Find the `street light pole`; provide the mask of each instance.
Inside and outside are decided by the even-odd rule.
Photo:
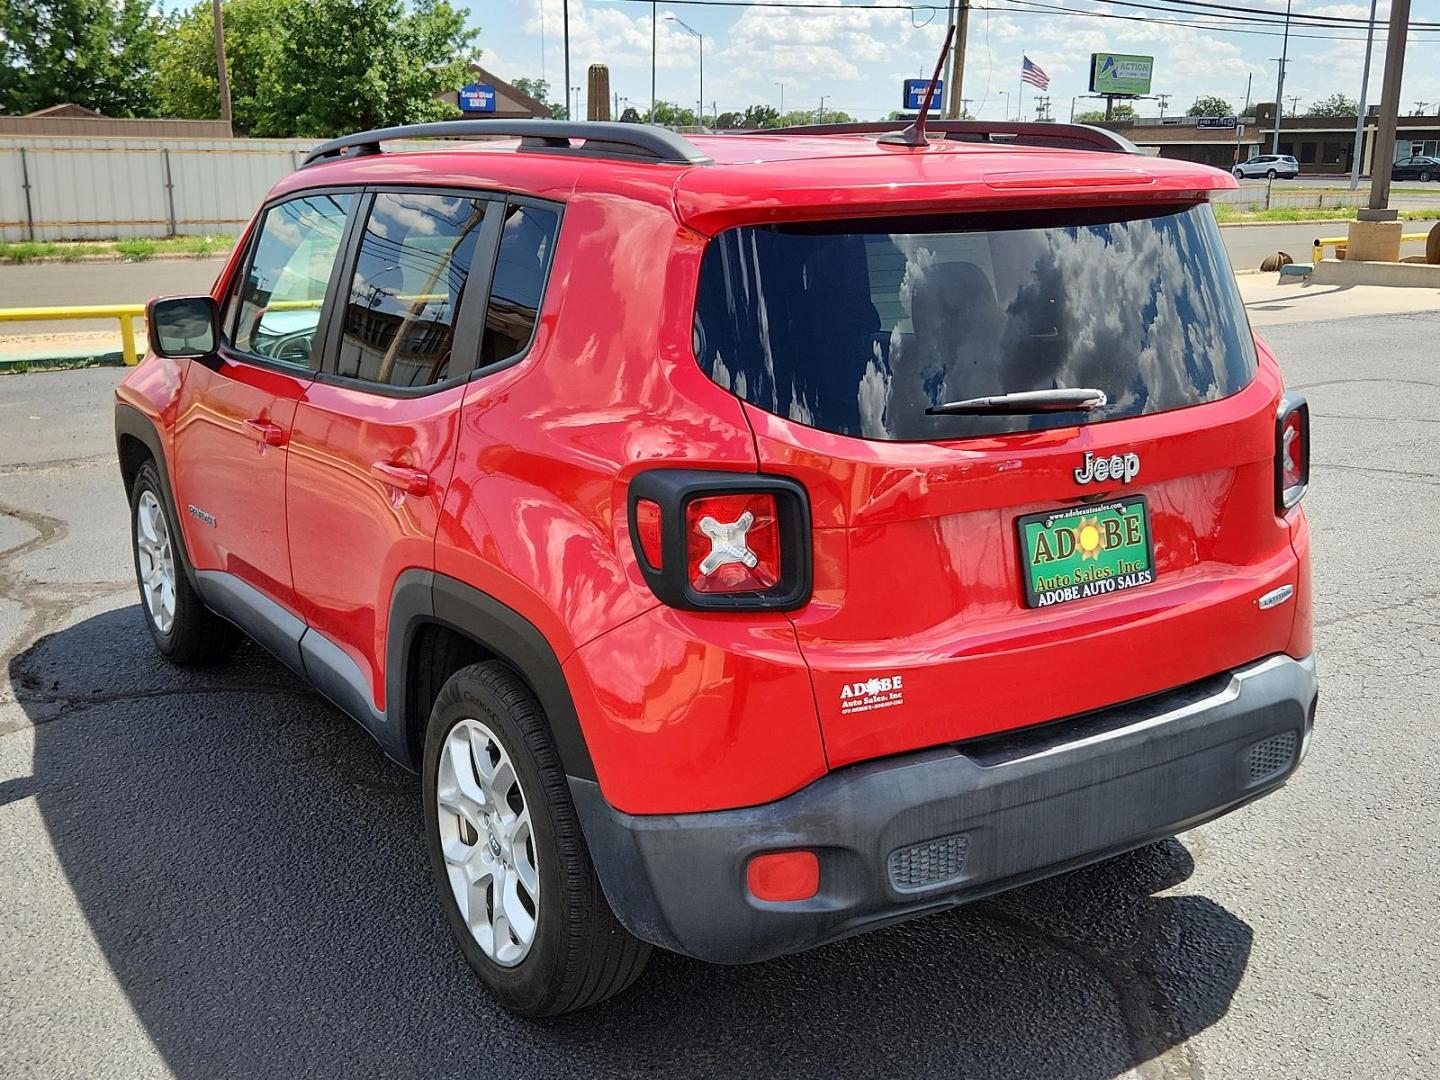
[[[566,120],[574,120],[570,104],[570,49],[568,0],[563,0],[562,8],[563,14],[564,62],[564,84],[567,88],[566,115]]]
[[[652,1],[652,53],[651,106],[648,120],[652,125],[655,121],[656,103],[656,59],[657,37],[657,3]]]
[[[699,97],[697,101],[697,122],[703,125],[704,114],[703,97],[703,35],[687,24],[672,13],[667,13],[666,17],[667,21],[674,21],[682,28],[696,38],[699,44]]]
[[[777,82],[773,84],[778,86],[780,91],[779,104],[779,112],[782,120],[785,114],[784,111],[784,82]]]

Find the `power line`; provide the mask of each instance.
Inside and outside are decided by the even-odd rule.
[[[678,6],[805,10],[842,14],[858,10],[932,11],[938,14],[947,10],[942,3],[896,3],[879,1],[863,3],[825,3],[812,0],[670,0]],[[1183,15],[1203,15],[1201,11],[1191,11],[1186,8],[1201,8],[1220,12],[1212,18],[1234,18],[1240,21],[1284,24],[1284,16],[1274,12],[1256,12],[1253,8],[1198,0],[1168,0],[1184,7],[1162,6],[1125,0],[1089,0],[1095,3],[1113,4]],[[1306,21],[1317,28],[1328,25],[1340,29],[1366,28],[1370,23],[1366,18],[1295,13],[1290,18],[1291,25]],[[1408,24],[1410,30],[1440,30],[1440,22],[1412,22]],[[1072,15],[1100,15],[1104,13],[1071,8],[1065,8]],[[988,7],[972,4],[972,10],[1006,11],[1004,7]],[[649,0],[599,0],[614,3],[641,3]],[[1376,25],[1385,25],[1380,19]]]
[[[969,5],[971,10],[1015,15],[1034,14],[1127,21],[1210,32],[1275,37],[1282,37],[1284,32],[1244,28],[1226,23],[1284,26],[1284,20],[1259,17],[1255,15],[1205,14],[1126,0],[1096,0],[1173,15],[1193,15],[1213,21],[1198,21],[1069,8],[1036,0],[1009,0],[1024,7],[995,6],[975,4]],[[933,4],[868,3],[840,4],[810,2],[806,0],[669,0],[676,5],[744,9],[789,9],[836,14],[868,10],[881,11],[890,10],[912,12],[920,9],[940,12],[945,9]],[[1310,40],[1343,41],[1363,41],[1365,38],[1339,34],[1304,34],[1291,32],[1289,37]],[[1440,23],[1410,24],[1411,28],[1421,30],[1440,29]],[[1420,37],[1412,35],[1410,41],[1418,44],[1440,41],[1440,37]],[[642,3],[650,0],[597,0],[606,3]],[[1317,24],[1310,24],[1316,29],[1325,28]],[[1354,29],[1347,25],[1336,29]],[[1292,25],[1300,17],[1293,16]]]
[[[1175,19],[1163,19],[1142,15],[1127,15],[1109,12],[1075,10],[1033,0],[1010,0],[1011,4],[1025,4],[1025,8],[1002,8],[984,9],[1014,14],[1040,14],[1125,21],[1211,32],[1273,37],[1282,37],[1284,32],[1241,28],[1214,22],[1194,22]],[[1291,32],[1288,37],[1312,40],[1343,41],[1365,41],[1363,37],[1329,34],[1301,34]],[[1411,43],[1426,43],[1440,40],[1434,37],[1421,38],[1413,35],[1409,39]],[[695,0],[675,0],[675,2],[695,2]]]

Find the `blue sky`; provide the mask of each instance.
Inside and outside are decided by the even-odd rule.
[[[694,105],[698,95],[698,42],[666,15],[673,15],[704,35],[705,109],[714,101],[722,112],[758,102],[779,107],[782,81],[785,110],[819,107],[820,99],[861,119],[879,119],[900,105],[902,79],[930,73],[944,36],[945,6],[883,11],[830,0],[826,10],[745,9],[660,3],[655,71],[658,98]],[[1247,76],[1254,75],[1253,100],[1273,100],[1281,27],[1231,24],[1196,28],[1181,22],[1215,22],[1198,13],[1138,22],[1064,15],[1007,0],[974,0],[963,93],[978,116],[997,119],[1017,108],[1022,51],[1051,74],[1052,116],[1067,120],[1073,96],[1086,93],[1088,56],[1097,50],[1155,55],[1155,91],[1170,94],[1167,114],[1184,111],[1197,95],[1223,95],[1238,107],[1245,98]],[[646,0],[570,0],[571,83],[583,87],[589,63],[609,64],[612,89],[645,110],[651,97],[651,4]],[[481,63],[502,78],[546,76],[558,101],[563,80],[562,0],[480,0],[469,5],[472,24],[480,26]],[[1299,95],[1301,106],[1337,91],[1358,97],[1364,47],[1363,28],[1306,27],[1292,31],[1285,96]],[[1420,99],[1440,108],[1440,31],[1411,32],[1402,102],[1408,112]],[[1369,4],[1293,0],[1295,12],[1365,18]],[[1046,0],[1070,10],[1139,15],[1158,14],[1085,0]],[[1412,22],[1440,22],[1440,0],[1412,0]],[[1380,97],[1384,34],[1377,34],[1369,100]],[[1285,0],[1219,0],[1259,11],[1285,11]],[[1023,87],[1026,117],[1033,117],[1034,87]],[[1159,101],[1140,102],[1142,115],[1158,114]],[[1229,28],[1266,31],[1265,35],[1225,32]],[[1380,17],[1388,15],[1388,0],[1381,0]],[[1080,110],[1100,104],[1080,100]]]

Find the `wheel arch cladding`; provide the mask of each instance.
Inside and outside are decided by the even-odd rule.
[[[127,502],[131,498],[138,473],[148,459],[155,466],[179,541],[177,548],[183,570],[192,587],[199,589],[181,517],[181,510],[176,499],[160,434],[151,418],[132,405],[117,402],[114,415],[117,452]]]
[[[393,592],[387,660],[387,713],[404,721],[393,726],[402,741],[391,753],[412,768],[418,768],[429,708],[446,677],[467,664],[492,657],[506,663],[525,683],[540,703],[567,776],[594,780],[594,768],[560,661],[541,631],[521,615],[489,595],[461,581],[425,570],[409,569],[400,575]],[[470,643],[470,650],[452,643],[440,669],[426,667],[437,643],[436,631]]]

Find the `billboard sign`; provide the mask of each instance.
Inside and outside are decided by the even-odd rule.
[[[1195,127],[1199,129],[1212,129],[1235,130],[1238,125],[1238,118],[1233,116],[1209,116],[1196,118]]]
[[[494,113],[496,109],[496,91],[493,85],[474,83],[465,86],[458,92],[458,103],[461,110],[466,113]]]
[[[1105,53],[1096,53],[1091,56],[1090,92],[1102,95],[1133,96],[1150,94],[1154,60],[1151,56]]]
[[[905,79],[904,84],[904,101],[903,108],[908,111],[918,111],[923,107],[926,93],[931,81],[926,79]],[[943,104],[944,80],[936,80],[934,94],[931,106],[932,112],[941,111]]]

